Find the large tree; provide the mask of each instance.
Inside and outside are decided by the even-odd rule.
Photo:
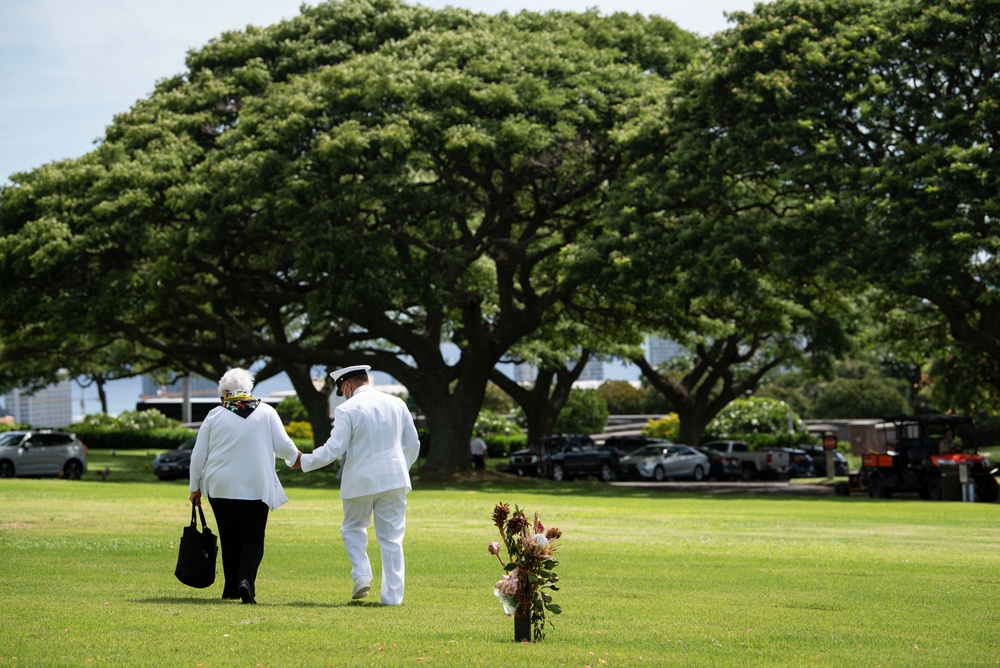
[[[507,349],[560,312],[552,307],[572,298],[578,285],[562,267],[573,257],[564,250],[597,236],[608,183],[622,167],[616,133],[638,110],[633,101],[681,63],[691,38],[666,21],[639,17],[558,14],[479,17],[452,9],[437,13],[395,3],[329,2],[275,27],[230,34],[188,57],[189,73],[161,82],[153,96],[116,120],[102,146],[76,163],[52,166],[52,170],[82,169],[86,182],[40,203],[36,190],[40,176],[15,179],[15,187],[4,193],[4,233],[22,236],[40,221],[53,221],[47,237],[28,245],[35,252],[65,235],[77,256],[90,258],[74,282],[104,308],[90,322],[102,332],[138,341],[192,372],[260,358],[287,371],[319,434],[326,418],[325,390],[312,387],[311,368],[366,361],[406,384],[426,416],[433,435],[431,467],[464,467],[467,443],[491,370]],[[445,341],[457,344],[462,356],[452,363],[440,351]],[[31,267],[19,275],[25,288],[35,276]]]
[[[753,14],[737,14],[738,25],[718,37],[707,72],[714,95],[706,100],[705,112],[713,119],[719,151],[731,158],[732,171],[743,176],[772,174],[785,203],[796,215],[782,217],[772,229],[787,241],[787,267],[824,269],[831,279],[853,271],[883,289],[933,305],[947,321],[952,337],[974,355],[987,355],[992,362],[982,367],[995,387],[1000,381],[1000,310],[997,299],[1000,274],[998,215],[1000,208],[1000,155],[997,150],[1000,61],[996,58],[1000,20],[995,3],[964,0],[935,3],[913,0],[838,0],[820,3],[781,0],[759,5]]]

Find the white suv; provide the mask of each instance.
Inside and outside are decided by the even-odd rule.
[[[0,478],[9,478],[17,476],[57,476],[75,480],[79,479],[87,469],[87,448],[73,433],[45,430],[15,431],[0,432]]]

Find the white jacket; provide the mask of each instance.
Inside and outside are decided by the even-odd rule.
[[[285,430],[277,413],[271,405],[261,402],[249,416],[242,418],[221,406],[212,409],[200,427],[191,457],[189,490],[199,490],[210,498],[261,500],[273,510],[288,501],[275,471],[275,456],[294,462],[299,451]]]
[[[417,432],[411,415],[404,401],[366,384],[357,388],[351,397],[335,408],[333,429],[327,441],[312,453],[302,455],[300,465],[305,473],[328,465],[343,454],[347,455],[341,483],[340,498],[346,499],[375,494],[401,488],[408,492],[412,489],[408,471],[417,459],[420,447]],[[287,463],[294,464],[294,456]]]

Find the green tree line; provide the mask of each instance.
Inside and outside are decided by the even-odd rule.
[[[0,383],[7,386],[43,384],[61,369],[96,381],[165,370],[216,377],[232,364],[259,365],[258,380],[286,371],[319,440],[328,430],[329,385],[314,387],[315,369],[367,362],[406,385],[432,436],[427,466],[444,470],[465,467],[468,440],[492,380],[523,409],[530,439],[552,430],[587,359],[630,359],[679,415],[681,440],[696,443],[713,416],[784,369],[828,373],[873,325],[907,354],[926,353],[995,389],[1000,355],[996,284],[997,6],[988,2],[777,1],[734,15],[732,27],[705,40],[655,16],[559,12],[486,15],[452,8],[433,10],[392,0],[345,0],[319,4],[280,24],[224,34],[188,54],[185,71],[158,82],[152,94],[114,118],[97,148],[83,156],[15,174],[0,193]],[[671,368],[652,368],[639,348],[648,333],[674,339],[690,354]],[[498,362],[532,362],[540,371],[534,386],[521,388],[496,372]],[[458,348],[457,360],[444,357],[442,343]]]

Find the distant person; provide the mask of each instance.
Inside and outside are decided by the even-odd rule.
[[[945,429],[943,438],[939,441],[939,450],[940,454],[949,454],[956,453],[961,451],[961,447],[954,439],[954,432],[950,429]]]
[[[420,446],[414,422],[405,402],[398,398],[379,391],[370,385],[368,365],[356,365],[340,369],[331,374],[336,386],[336,394],[347,399],[334,409],[334,422],[329,439],[310,454],[298,455],[293,466],[307,472],[326,466],[345,454],[340,494],[344,515],[341,533],[352,567],[351,576],[353,581],[352,600],[368,597],[373,575],[367,551],[368,529],[374,513],[375,534],[381,550],[382,566],[381,604],[398,605],[403,602],[405,583],[403,544],[405,529],[406,494],[411,490],[409,470],[418,457]]]
[[[485,461],[488,457],[488,446],[482,438],[482,432],[477,432],[475,436],[470,443],[470,456],[474,470],[485,470]]]
[[[200,507],[203,493],[207,496],[216,519],[221,546],[224,580],[222,598],[241,599],[244,604],[256,603],[256,578],[263,555],[268,513],[288,501],[275,471],[275,456],[293,462],[300,454],[273,407],[250,395],[255,379],[247,369],[232,368],[218,381],[222,404],[209,412],[198,431],[190,462],[190,502]]]

